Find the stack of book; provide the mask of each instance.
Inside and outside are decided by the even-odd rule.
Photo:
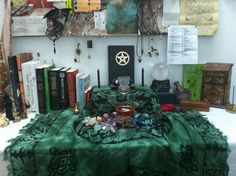
[[[22,64],[33,59],[32,54],[33,53],[23,53],[8,58],[9,70],[11,82],[12,84],[13,94],[16,104],[17,110],[20,112],[26,112],[27,105],[26,102],[24,92],[23,76],[22,71]]]
[[[81,108],[89,104],[90,94],[91,90],[90,81],[90,74],[81,72],[76,68],[64,67],[57,67],[53,64],[43,64],[38,60],[33,60],[32,53],[23,53],[9,58],[9,68],[13,91],[16,106],[18,111],[21,112],[32,113],[30,112],[42,113],[46,113],[52,110],[62,110],[68,108],[74,109],[79,106]]]

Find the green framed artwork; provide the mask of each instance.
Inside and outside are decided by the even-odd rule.
[[[185,64],[187,65],[183,65],[183,87],[189,90],[190,90],[191,94],[191,100],[200,100],[201,96],[201,92],[202,78],[202,71],[204,64]]]
[[[137,10],[137,0],[108,0],[107,3],[107,25],[106,23],[107,33],[110,34],[137,34],[138,29]]]

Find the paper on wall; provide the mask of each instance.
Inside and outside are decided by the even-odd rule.
[[[101,30],[106,29],[106,20],[105,15],[106,17],[105,12],[107,11],[96,11],[95,10],[94,15],[95,29],[99,29]]]
[[[198,31],[196,27],[191,25],[173,25],[175,26],[171,26],[168,28],[168,32],[167,53],[167,63],[170,64],[197,64],[198,62]]]
[[[219,7],[219,0],[181,0],[180,3],[180,24],[187,25],[194,25],[198,26],[198,35],[213,35],[216,33],[218,25]]]

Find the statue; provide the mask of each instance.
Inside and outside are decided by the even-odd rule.
[[[8,118],[10,122],[12,120],[14,122],[19,122],[22,117],[25,116],[25,113],[21,113],[24,115],[21,115],[17,110],[13,96],[12,90],[10,85],[7,85],[3,93],[4,105],[5,112],[6,114],[6,118]]]

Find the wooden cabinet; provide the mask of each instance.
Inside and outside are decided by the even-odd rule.
[[[230,90],[231,76],[232,68],[233,64],[227,63],[206,63],[203,68],[202,87],[201,99],[209,102],[211,106],[216,107],[225,108],[226,104],[229,103],[229,96]]]

